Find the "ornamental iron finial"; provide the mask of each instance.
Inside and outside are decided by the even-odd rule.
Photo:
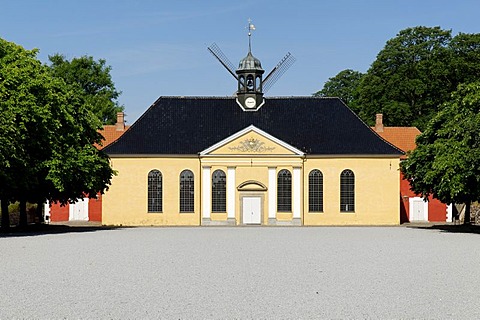
[[[249,52],[251,52],[251,39],[252,31],[256,30],[255,29],[255,27],[252,23],[252,21],[249,17],[248,21],[248,25],[247,30],[248,28],[249,45]]]

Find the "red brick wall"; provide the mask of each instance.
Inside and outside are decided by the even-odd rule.
[[[64,206],[59,206],[61,205],[57,203],[55,204],[51,204],[50,209],[50,220],[53,222],[59,222],[68,221],[69,219],[69,206],[68,204]]]
[[[436,199],[434,199],[430,197],[429,200],[428,208],[429,212],[428,213],[428,217],[429,221],[434,222],[445,222],[447,218],[447,206]]]
[[[93,221],[100,222],[102,221],[102,195],[98,194],[96,199],[89,199],[88,209],[89,211],[89,221]]]
[[[410,197],[414,197],[415,195],[410,189],[410,185],[408,181],[404,179],[404,177],[403,173],[400,173],[400,190],[401,206],[400,210],[401,214],[401,222],[408,222],[409,220],[409,199]],[[402,210],[403,212],[403,217],[402,214]]]
[[[409,222],[409,198],[418,196],[414,192],[410,190],[410,185],[408,181],[403,179],[404,175],[400,172],[400,179],[401,206],[400,208],[401,216],[400,218],[401,222]],[[433,199],[430,195],[429,199],[428,210],[428,220],[432,222],[445,222],[447,217],[446,214],[447,206],[436,199]]]
[[[403,197],[401,193],[400,198],[400,223],[404,223],[409,222],[409,198],[407,197]]]
[[[102,221],[102,197],[100,193],[96,199],[89,199],[88,207],[89,221],[93,221],[100,222]],[[60,204],[52,204],[50,207],[50,218],[52,222],[60,222],[69,221],[69,205],[64,206],[60,206]]]

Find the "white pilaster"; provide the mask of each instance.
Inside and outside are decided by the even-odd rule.
[[[44,215],[45,223],[50,223],[50,215],[51,217],[50,208],[50,204],[48,199],[44,205]]]
[[[293,170],[293,182],[292,180],[293,188],[293,201],[292,206],[293,204],[293,218],[300,218],[301,216],[301,168],[299,167],[294,167]]]
[[[449,222],[454,222],[453,219],[453,212],[452,208],[453,210],[452,204],[449,204],[446,208],[446,221]]]
[[[235,217],[235,167],[228,167],[227,170],[227,216],[230,220],[230,218],[234,219]]]
[[[209,166],[206,166],[202,167],[202,202],[202,218],[210,218],[211,208],[211,173],[210,175],[211,167]]]
[[[268,209],[268,215],[269,219],[275,219],[276,217],[276,208],[277,186],[276,184],[277,180],[276,173],[276,168],[274,167],[269,167],[268,170],[268,204],[269,202]]]
[[[76,208],[75,209],[76,203],[69,203],[68,208],[69,206],[69,221],[74,220],[74,211]]]

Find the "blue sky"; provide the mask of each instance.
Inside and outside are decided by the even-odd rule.
[[[236,89],[236,81],[211,55],[205,48],[215,41],[235,65],[248,52],[247,19],[251,18],[256,28],[252,38],[252,51],[268,73],[288,51],[298,60],[270,90],[266,96],[294,96],[309,95],[321,89],[325,81],[347,68],[365,72],[388,40],[405,28],[420,25],[451,29],[453,33],[480,33],[480,0],[373,0],[287,1],[283,0],[195,1],[55,0],[0,0],[0,37],[21,45],[28,49],[40,48],[39,59],[46,63],[50,54],[60,53],[70,58],[86,55],[105,59],[112,68],[112,76],[118,90],[122,91],[119,101],[125,106],[127,122],[132,123],[160,96],[230,96]]]

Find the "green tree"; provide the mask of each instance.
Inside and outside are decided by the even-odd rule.
[[[117,112],[123,111],[124,107],[120,105],[117,100],[121,92],[117,91],[110,74],[112,68],[106,65],[106,61],[102,59],[96,61],[90,56],[83,56],[79,58],[74,58],[70,61],[60,54],[48,56],[51,63],[50,67],[54,75],[62,78],[68,84],[74,85],[82,92],[81,95],[92,108],[93,113],[98,117],[103,124],[115,124]]]
[[[84,195],[95,197],[97,192],[103,192],[108,186],[114,173],[110,166],[107,155],[94,147],[94,143],[99,143],[102,137],[97,131],[102,125],[99,119],[91,113],[92,107],[82,95],[76,86],[67,84],[63,79],[53,75],[51,69],[36,60],[36,50],[29,51],[13,43],[0,39],[0,120],[0,155],[2,163],[0,170],[0,197],[2,201],[2,227],[9,227],[8,214],[4,209],[9,202],[21,201],[21,224],[26,224],[26,212],[24,207],[27,201],[41,203],[48,201],[66,203]]]
[[[355,109],[356,103],[357,98],[358,100],[358,87],[362,78],[365,75],[360,72],[349,69],[340,71],[335,77],[330,78],[325,83],[322,89],[314,94],[314,96],[325,97],[338,97],[342,99],[349,107]]]
[[[452,94],[452,100],[444,105],[438,113],[428,124],[425,130],[417,139],[417,148],[409,154],[408,159],[401,163],[401,170],[409,181],[413,191],[426,197],[430,195],[445,203],[466,203],[465,221],[467,225],[470,221],[470,206],[472,202],[480,200],[480,82],[473,83],[460,85],[457,91]]]
[[[455,87],[463,83],[469,83],[477,81],[480,73],[480,34],[472,34],[460,33],[454,37],[450,43],[449,47],[451,56],[451,60],[450,69],[452,73],[452,82]]]
[[[436,112],[440,104],[447,100],[450,94],[455,88],[450,76],[450,54],[448,46],[452,38],[451,31],[443,30],[438,27],[419,27],[403,29],[395,38],[389,40],[380,52],[363,79],[359,88],[360,95],[359,100],[361,107],[360,117],[372,125],[377,112],[384,113],[384,117],[386,125],[409,126],[416,126],[422,130],[425,124]]]
[[[27,144],[35,145],[35,141],[28,141],[28,129],[34,130],[39,128],[32,122],[34,115],[41,115],[36,107],[36,94],[47,81],[44,77],[45,72],[41,73],[41,63],[35,59],[36,50],[28,51],[15,44],[0,39],[0,115],[0,132],[3,132],[0,136],[0,193],[2,205],[2,228],[7,228],[10,224],[9,220],[8,207],[9,202],[18,198],[18,190],[26,188],[28,179],[34,170],[29,164],[31,155],[27,149]],[[42,152],[38,144],[31,153]]]

